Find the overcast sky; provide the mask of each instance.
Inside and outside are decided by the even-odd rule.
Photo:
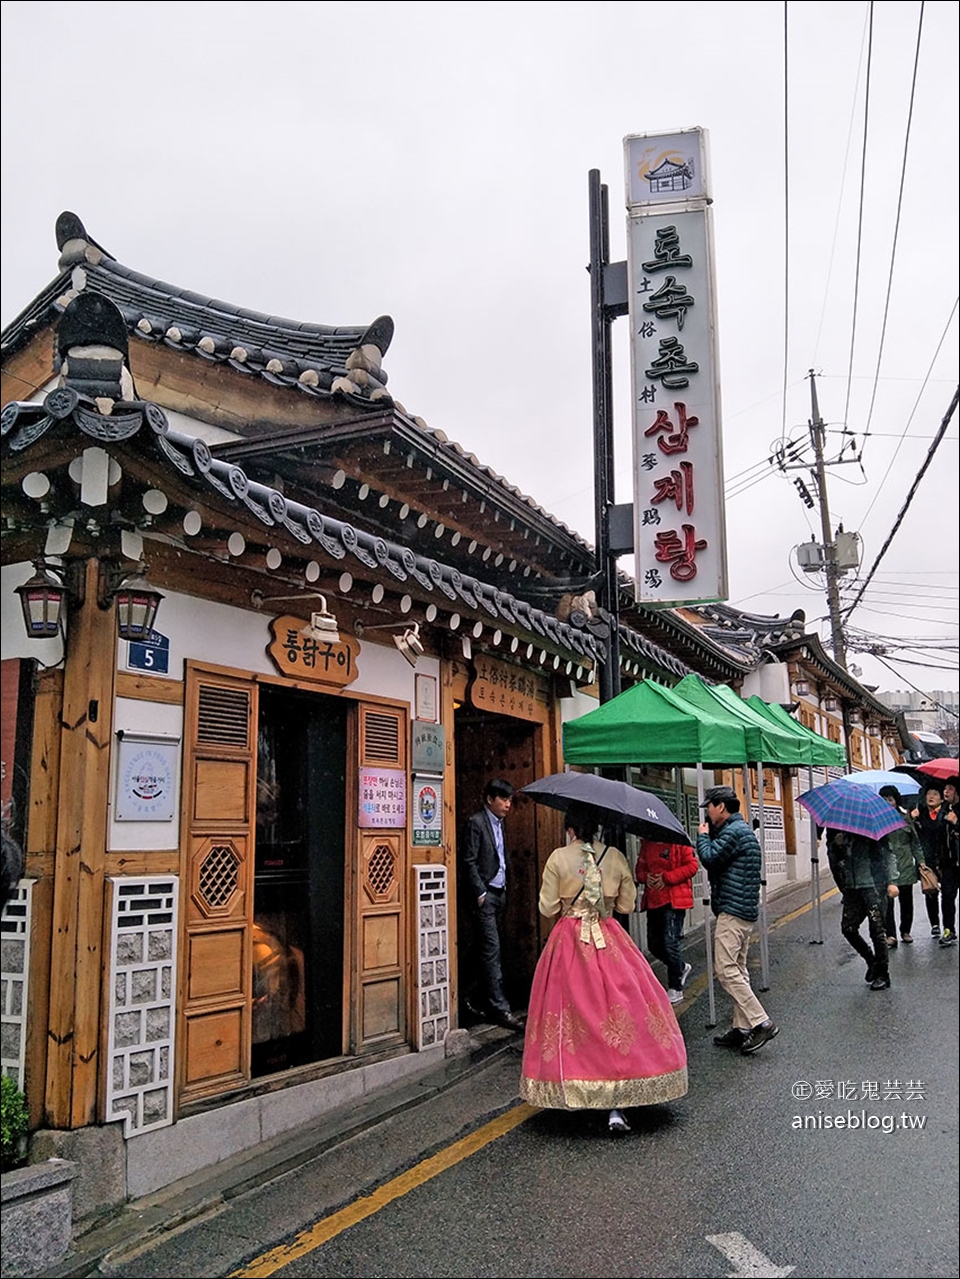
[[[823,416],[833,432],[847,423],[863,461],[829,469],[830,514],[863,538],[863,572],[871,568],[926,457],[957,384],[957,4],[881,2],[863,3],[791,3],[786,6],[788,165],[784,171],[784,5],[780,3],[474,3],[68,4],[4,2],[2,320],[7,324],[56,273],[55,217],[69,208],[119,261],[144,273],[251,308],[325,324],[361,324],[388,312],[397,328],[385,365],[393,395],[593,542],[587,171],[597,167],[610,190],[612,258],[626,257],[622,137],[699,125],[709,130],[713,181],[731,603],[752,612],[788,615],[798,606],[826,637],[823,585],[798,570],[794,548],[821,530],[791,482],[764,461],[782,438],[806,438],[813,367]],[[956,689],[958,621],[957,418],[952,421],[901,527],[850,622],[861,632],[924,650],[890,649],[884,661],[852,651],[864,682],[885,688]],[[617,501],[632,500],[628,321],[615,323]],[[887,298],[920,13],[923,27],[889,304]]]

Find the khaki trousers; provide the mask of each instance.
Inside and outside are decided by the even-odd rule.
[[[752,990],[747,965],[747,959],[751,937],[755,924],[721,911],[716,920],[714,944],[715,965],[719,982],[734,1002],[733,1028],[747,1031],[767,1020],[767,1014]]]

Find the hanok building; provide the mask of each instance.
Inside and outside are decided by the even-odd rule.
[[[15,831],[26,851],[26,877],[5,915],[4,1069],[25,1085],[33,1127],[50,1134],[48,1150],[69,1155],[93,1147],[92,1169],[122,1148],[114,1183],[78,1181],[78,1215],[145,1193],[251,1144],[251,1132],[281,1131],[438,1055],[456,1016],[456,834],[493,775],[519,785],[560,767],[560,728],[579,687],[593,683],[605,621],[557,599],[593,571],[591,547],[487,467],[410,414],[389,394],[383,364],[394,326],[386,316],[360,327],[322,327],[265,316],[161,283],[119,264],[67,213],[58,222],[59,274],[4,331],[2,420],[4,759]],[[536,906],[541,865],[559,837],[559,816],[518,803],[509,823],[513,862],[505,959],[515,1005],[523,1007],[542,939]],[[624,644],[636,674],[675,682],[689,667],[653,641],[632,633]]]

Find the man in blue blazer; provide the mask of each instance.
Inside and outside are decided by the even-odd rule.
[[[492,1021],[511,1029],[522,1029],[522,1022],[513,1013],[503,991],[501,961],[501,927],[506,898],[509,863],[505,845],[503,823],[511,807],[514,788],[508,781],[497,779],[487,783],[483,794],[484,808],[468,820],[460,846],[460,895],[474,936],[461,974],[463,1006],[470,1015],[481,1016],[484,1003]]]

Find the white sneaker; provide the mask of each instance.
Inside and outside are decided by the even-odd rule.
[[[684,995],[682,990],[668,989],[667,993],[669,1001],[672,1005],[683,1003]]]
[[[630,1125],[623,1114],[618,1109],[610,1110],[608,1122],[608,1131],[612,1133],[627,1133],[631,1131]]]
[[[681,991],[683,990],[687,982],[692,971],[692,966],[690,963],[686,963],[681,974],[680,987]]]

